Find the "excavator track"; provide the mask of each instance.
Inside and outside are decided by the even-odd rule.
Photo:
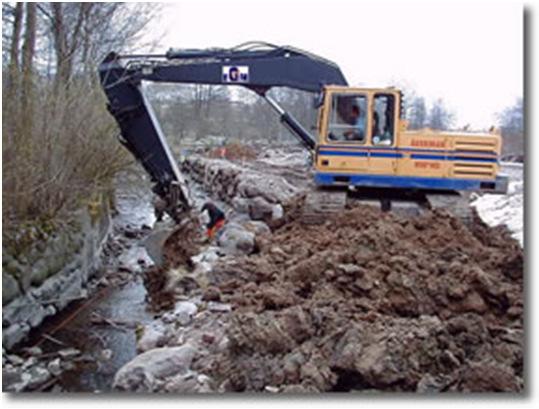
[[[456,193],[454,194],[427,194],[426,197],[428,207],[432,210],[439,209],[447,211],[462,221],[466,225],[471,225],[473,218],[473,211],[469,203],[469,198],[468,194]]]
[[[304,205],[301,218],[302,222],[308,224],[320,224],[325,222],[328,216],[339,213],[345,208],[347,196],[347,191],[327,190],[315,190],[308,193],[305,199]]]

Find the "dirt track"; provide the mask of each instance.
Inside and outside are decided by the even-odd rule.
[[[259,254],[221,262],[213,269],[211,278],[220,288],[224,300],[233,303],[234,310],[228,320],[229,349],[224,355],[200,361],[198,369],[206,371],[211,367],[211,375],[228,390],[262,390],[269,385],[290,392],[370,389],[400,391],[454,390],[463,391],[519,391],[522,387],[523,346],[522,249],[504,228],[489,228],[477,219],[471,231],[446,213],[427,214],[416,219],[406,219],[383,213],[366,205],[349,210],[321,226],[306,226],[296,221],[287,224],[270,235],[258,238]]]

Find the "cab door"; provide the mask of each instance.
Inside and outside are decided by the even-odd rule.
[[[396,175],[398,159],[401,155],[396,146],[396,125],[398,122],[398,116],[397,107],[398,99],[394,93],[388,92],[375,92],[373,95],[370,114],[370,138],[371,146],[369,150],[369,173],[383,175]]]
[[[328,113],[328,121],[325,135],[321,135],[321,143],[318,148],[317,157],[317,168],[322,171],[345,173],[364,173],[368,171],[369,163],[369,152],[367,148],[368,132],[368,94],[360,92],[344,92],[329,94],[330,101]]]

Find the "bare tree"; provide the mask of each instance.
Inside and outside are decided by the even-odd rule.
[[[24,38],[24,42],[22,50],[22,69],[23,75],[22,79],[23,83],[22,92],[22,104],[23,112],[26,112],[28,116],[28,120],[26,124],[27,130],[31,129],[32,125],[33,108],[32,99],[33,79],[32,77],[36,38],[36,3],[26,3],[26,20]]]
[[[454,121],[454,114],[448,110],[441,97],[434,102],[429,112],[428,121],[428,125],[431,129],[438,130],[446,130],[450,128]]]
[[[9,98],[9,81],[3,81],[3,98],[10,103],[3,104],[3,221],[14,228],[24,221],[64,217],[83,203],[89,196],[107,190],[116,171],[126,165],[125,156],[114,139],[117,129],[104,104],[102,91],[96,81],[97,63],[110,51],[125,51],[144,36],[144,29],[160,5],[117,3],[3,3],[3,75],[8,78],[11,62],[16,67],[18,82],[13,88],[15,93],[25,97]]]
[[[524,152],[524,119],[523,100],[522,98],[518,98],[513,105],[510,106],[505,109],[498,115],[500,128],[502,133],[504,143],[503,148],[505,154],[518,155],[522,155]]]
[[[427,112],[425,100],[422,96],[418,96],[413,98],[408,108],[407,117],[409,124],[409,129],[419,129],[423,128],[426,124],[427,116]]]
[[[22,27],[23,13],[23,2],[17,2],[14,10],[13,19],[13,31],[11,40],[10,51],[10,60],[9,58],[10,72],[12,82],[14,78],[19,69],[19,55],[20,39]]]

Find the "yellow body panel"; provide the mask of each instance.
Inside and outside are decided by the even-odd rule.
[[[337,172],[341,174],[359,174],[424,177],[471,179],[495,179],[499,170],[498,159],[501,150],[501,138],[498,133],[439,132],[428,129],[413,131],[406,130],[406,121],[400,120],[400,92],[392,88],[355,88],[328,86],[325,91],[324,103],[319,112],[319,136],[315,166],[317,172]],[[373,144],[372,129],[373,117],[369,114],[365,116],[366,129],[364,142],[336,141],[328,139],[328,130],[332,97],[335,95],[360,94],[367,97],[368,113],[372,111],[373,101],[376,94],[393,95],[395,99],[393,140],[391,144],[382,146]]]

